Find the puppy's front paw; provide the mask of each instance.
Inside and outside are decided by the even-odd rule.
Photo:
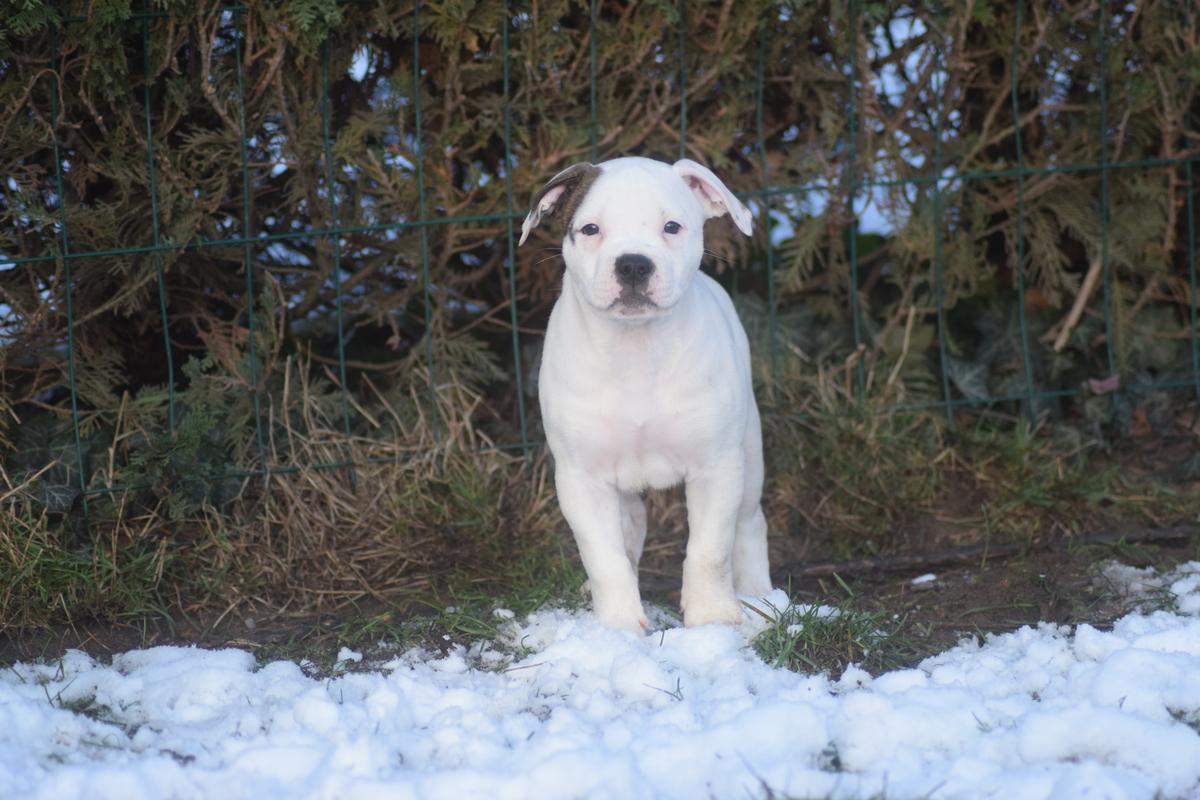
[[[684,594],[681,603],[681,607],[684,613],[684,625],[689,627],[712,624],[740,625],[743,618],[741,605],[732,592],[714,592],[705,594],[699,593]]]
[[[633,614],[626,613],[622,614],[615,614],[611,613],[603,614],[597,611],[596,616],[599,622],[606,627],[619,630],[626,630],[641,634],[646,633],[649,629],[649,623],[645,614],[639,611]]]
[[[594,603],[594,612],[598,621],[603,625],[610,628],[621,630],[627,630],[637,633],[644,633],[649,630],[649,622],[640,601],[631,603],[609,604]]]

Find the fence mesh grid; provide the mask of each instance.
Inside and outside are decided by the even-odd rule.
[[[1100,0],[1097,28],[1100,157],[1097,162],[1028,167],[1022,149],[1017,64],[1021,49],[1022,1],[1015,4],[1009,91],[1016,146],[1015,168],[947,173],[942,154],[943,107],[934,108],[933,171],[904,178],[864,179],[859,174],[860,9],[858,0],[849,0],[846,9],[849,30],[846,111],[848,119],[847,178],[842,187],[820,182],[792,185],[772,185],[763,131],[764,59],[772,27],[770,17],[763,19],[758,38],[755,89],[755,141],[761,177],[760,189],[738,193],[744,199],[757,201],[764,220],[770,219],[773,197],[845,191],[851,217],[844,244],[849,262],[849,293],[854,346],[860,350],[866,345],[860,298],[857,208],[863,191],[900,185],[932,187],[934,236],[931,265],[936,311],[941,399],[898,405],[905,410],[943,409],[952,423],[954,408],[1020,400],[1031,414],[1038,400],[1079,395],[1080,388],[1041,388],[1034,382],[1028,322],[1025,317],[1025,268],[1026,178],[1057,173],[1096,172],[1100,180],[1101,279],[1106,357],[1110,374],[1118,372],[1113,343],[1110,250],[1110,176],[1113,171],[1180,167],[1184,174],[1188,284],[1190,292],[1190,376],[1172,377],[1148,384],[1126,383],[1124,389],[1193,389],[1200,399],[1200,335],[1197,324],[1197,279],[1193,157],[1110,160],[1105,28],[1109,12],[1107,0]],[[501,214],[430,216],[426,200],[420,83],[423,75],[420,47],[413,47],[411,99],[416,140],[415,177],[418,188],[417,218],[365,225],[340,226],[336,191],[328,191],[330,226],[256,236],[251,224],[251,183],[241,25],[246,6],[226,5],[236,24],[235,59],[241,133],[241,215],[239,236],[178,242],[164,241],[160,227],[151,102],[150,23],[169,14],[143,6],[129,18],[141,28],[145,82],[142,110],[146,132],[146,165],[151,202],[150,243],[110,249],[72,251],[58,130],[62,125],[57,74],[62,69],[58,30],[51,31],[50,88],[59,254],[4,259],[11,266],[60,260],[65,282],[67,374],[78,481],[86,516],[88,497],[138,487],[89,484],[81,440],[74,329],[73,267],[79,260],[130,254],[153,254],[157,276],[157,295],[166,363],[174,375],[168,316],[169,302],[160,253],[171,251],[234,246],[241,248],[246,294],[245,308],[252,387],[260,384],[256,373],[254,248],[287,239],[322,239],[332,251],[342,428],[349,442],[352,404],[347,387],[341,263],[343,234],[415,230],[419,239],[425,329],[432,325],[429,226],[491,222],[504,223],[507,257],[501,278],[507,285],[520,439],[494,446],[524,453],[543,444],[530,436],[522,384],[521,335],[518,319],[514,223],[524,217],[523,202],[513,197],[512,171],[513,159],[509,38],[514,11],[507,3],[508,24],[502,26],[505,211]],[[943,189],[951,182],[996,181],[1016,179],[1016,243],[1018,268],[1015,273],[1024,390],[980,397],[953,397],[947,359],[943,275]],[[269,464],[258,392],[252,392],[259,471],[234,471],[225,477],[266,476],[306,469],[347,469],[354,479],[354,458],[298,466]],[[674,56],[678,60],[679,156],[687,155],[686,3],[677,0],[674,20],[678,36]],[[330,129],[329,41],[321,47],[321,125],[326,182],[332,187],[336,168]],[[770,361],[773,372],[780,358],[776,329],[775,246],[768,237],[766,256]],[[599,156],[596,37],[589,42],[590,150],[593,161]],[[429,390],[428,409],[438,443],[437,369],[432,336],[424,337]],[[177,408],[173,382],[168,382],[168,426],[175,431]],[[413,42],[420,42],[423,7],[416,3],[411,19]],[[597,23],[597,0],[590,0],[589,17],[594,31]],[[857,362],[856,386],[863,391],[863,365]],[[86,24],[84,17],[66,17],[61,24]],[[935,44],[934,57],[940,66],[944,50]]]

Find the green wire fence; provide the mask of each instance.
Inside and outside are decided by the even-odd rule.
[[[1096,26],[1099,159],[1095,162],[1028,167],[1023,149],[1018,71],[1024,3],[1016,2],[1012,35],[1008,98],[1014,123],[1015,166],[989,170],[947,171],[942,152],[944,113],[941,85],[933,115],[932,170],[908,177],[878,178],[860,173],[861,60],[859,42],[865,14],[857,0],[848,0],[844,7],[847,35],[845,172],[839,183],[821,181],[797,185],[774,185],[764,135],[766,54],[774,29],[772,17],[764,16],[756,41],[754,147],[761,185],[740,195],[757,204],[761,221],[769,228],[776,199],[815,193],[842,198],[851,211],[874,189],[902,186],[931,191],[934,236],[930,253],[941,398],[905,404],[906,409],[942,409],[952,423],[956,408],[1016,401],[1032,416],[1039,400],[1078,395],[1081,389],[1039,387],[1034,378],[1029,326],[1025,315],[1026,179],[1057,173],[1099,173],[1100,189],[1098,204],[1106,360],[1110,375],[1118,372],[1114,344],[1110,227],[1110,175],[1119,171],[1167,168],[1183,170],[1186,201],[1186,246],[1190,312],[1190,374],[1148,384],[1126,383],[1123,389],[1193,389],[1200,398],[1200,334],[1196,307],[1197,279],[1193,157],[1109,160],[1107,0],[1100,0]],[[526,453],[542,444],[533,437],[525,403],[514,226],[524,215],[526,198],[513,196],[514,146],[511,112],[510,37],[517,12],[505,5],[510,24],[500,25],[504,107],[502,120],[504,213],[461,215],[432,215],[426,198],[425,149],[420,85],[425,75],[421,46],[412,47],[410,99],[415,143],[413,168],[418,200],[414,219],[341,226],[331,125],[330,40],[320,48],[320,123],[329,226],[262,234],[253,230],[250,148],[247,130],[242,21],[248,7],[232,4],[224,9],[233,16],[238,125],[241,129],[240,172],[240,231],[225,238],[167,242],[161,229],[151,93],[151,22],[170,16],[144,6],[128,18],[140,25],[144,80],[141,110],[145,123],[147,187],[151,203],[148,244],[93,250],[72,249],[59,131],[68,121],[61,118],[58,73],[62,62],[58,29],[52,31],[47,73],[53,137],[58,253],[3,259],[8,269],[60,259],[65,289],[67,383],[78,481],[85,515],[88,497],[132,488],[90,485],[81,437],[73,287],[79,260],[148,253],[154,258],[158,310],[168,375],[175,375],[169,316],[170,299],[161,256],[163,252],[239,247],[245,276],[245,307],[241,310],[248,330],[250,385],[257,387],[254,248],[292,239],[318,240],[331,253],[342,430],[349,443],[352,430],[351,399],[348,392],[343,280],[343,236],[413,230],[419,241],[421,294],[426,332],[434,326],[429,229],[434,226],[501,222],[506,256],[500,279],[508,297],[518,440],[496,446]],[[1014,288],[1019,319],[1022,390],[984,397],[955,396],[950,375],[943,266],[944,194],[949,186],[1009,179],[1016,179],[1016,263]],[[252,390],[258,470],[231,471],[230,477],[266,477],[309,469],[346,469],[353,482],[357,463],[348,450],[346,459],[297,466],[269,464],[260,395]],[[847,291],[854,347],[870,345],[862,310],[858,220],[852,213],[843,241],[849,265]],[[675,7],[679,157],[688,154],[687,4],[678,0]],[[779,370],[777,255],[769,235],[764,253],[771,370]],[[602,155],[597,93],[598,75],[596,36],[588,42],[589,110],[588,149],[594,161]],[[438,369],[433,336],[426,334],[423,352],[429,387],[428,409],[437,445],[441,443],[437,401]],[[167,424],[175,432],[178,412],[174,382],[168,381]],[[411,41],[421,42],[424,8],[417,2],[411,14]],[[942,74],[946,51],[934,32],[935,75]],[[600,12],[597,0],[589,0],[588,15],[594,32]],[[854,385],[863,392],[864,366],[859,360]],[[62,25],[86,24],[83,17],[66,17]]]

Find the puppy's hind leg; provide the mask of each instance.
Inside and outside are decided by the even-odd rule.
[[[639,493],[622,492],[620,496],[621,524],[626,554],[636,574],[643,551],[647,530],[647,523],[645,505],[642,497]]]
[[[748,425],[744,447],[746,465],[744,474],[742,502],[739,508],[732,557],[735,590],[738,594],[755,597],[763,597],[771,592],[772,586],[769,571],[766,521],[761,506],[761,495],[763,483],[763,466],[760,423],[758,413],[755,407]]]
[[[769,572],[767,544],[767,527],[765,517],[760,506],[756,505],[753,512],[748,516],[737,521],[733,555],[734,588],[737,594],[754,597],[764,597],[773,590]]]

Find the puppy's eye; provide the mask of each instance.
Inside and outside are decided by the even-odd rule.
[[[593,223],[588,223],[580,228],[580,233],[581,233],[587,236],[594,236],[599,234],[600,230],[599,226]]]
[[[679,233],[681,229],[681,225],[674,221],[668,221],[664,226],[664,233],[669,234],[675,234]]]

